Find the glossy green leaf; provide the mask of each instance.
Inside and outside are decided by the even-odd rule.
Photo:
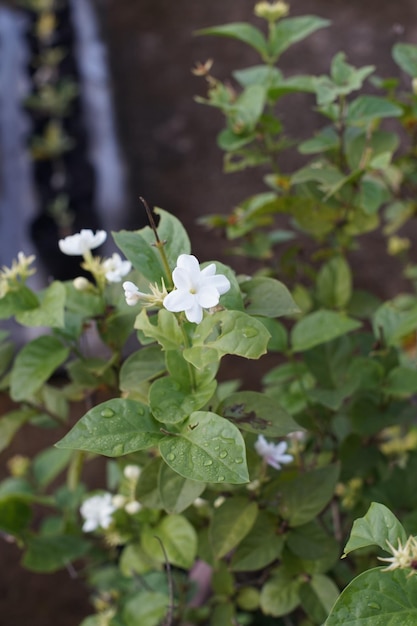
[[[323,265],[317,277],[317,296],[321,304],[329,309],[334,308],[344,308],[348,303],[352,294],[352,274],[349,266],[346,260],[341,257],[335,257]]]
[[[182,332],[175,314],[165,309],[161,309],[156,316],[150,317],[144,308],[136,318],[134,328],[141,331],[144,335],[158,342],[164,350],[175,350],[183,344],[184,340]]]
[[[260,605],[264,614],[276,617],[282,616],[292,612],[300,603],[299,592],[301,582],[298,578],[293,579],[289,578],[284,572],[277,572],[270,578],[266,584],[262,587],[260,599]]]
[[[59,448],[64,448],[84,450],[111,457],[115,457],[151,447],[157,444],[163,435],[160,431],[160,424],[153,419],[148,407],[139,402],[133,400],[116,398],[100,404],[94,407],[82,418],[75,425],[56,445]]]
[[[143,532],[141,539],[143,549],[161,563],[165,563],[165,557],[164,550],[170,564],[186,569],[189,569],[193,564],[195,560],[197,551],[197,535],[195,529],[191,524],[184,516],[172,514],[164,517],[155,528],[149,528]]]
[[[407,538],[404,528],[394,514],[384,505],[379,503],[373,502],[364,517],[355,520],[350,536],[344,550],[345,554],[362,547],[377,545],[385,551],[388,549],[387,542],[397,548],[399,539],[403,545]]]
[[[328,615],[339,595],[339,590],[331,578],[322,574],[314,574],[307,583],[300,586],[300,596],[301,604],[305,612],[318,624],[322,624]]]
[[[160,208],[155,208],[154,211],[159,218],[159,222],[157,228],[159,238],[164,244],[164,251],[172,271],[177,263],[178,256],[181,254],[190,254],[191,250],[190,240],[186,231],[179,219],[172,214]],[[140,232],[142,236],[152,248],[157,256],[160,257],[160,254],[155,246],[155,235],[150,227],[145,227]],[[143,275],[143,267],[138,267]]]
[[[262,569],[280,557],[284,546],[284,536],[277,534],[276,519],[275,515],[263,510],[259,511],[256,519],[251,529],[239,543],[233,553],[231,561],[231,567],[232,571],[256,571]]]
[[[123,623],[127,626],[159,626],[168,610],[169,600],[168,596],[159,592],[145,590],[141,590],[126,602],[123,611]]]
[[[359,328],[361,323],[348,317],[343,314],[328,310],[320,310],[309,314],[296,323],[291,334],[291,339],[294,352],[304,351],[348,333]]]
[[[246,498],[237,496],[227,500],[218,508],[214,510],[209,532],[210,540],[214,556],[219,559],[226,555],[242,541],[248,534],[252,528],[256,520],[258,512],[258,505]]]
[[[241,284],[242,291],[245,295],[245,311],[251,315],[256,315],[274,318],[286,315],[292,315],[300,312],[289,291],[282,283],[272,278],[264,277],[260,277],[252,279]]]
[[[197,31],[197,35],[208,35],[221,36],[239,40],[240,41],[247,44],[256,50],[261,56],[266,57],[267,53],[267,43],[264,36],[260,30],[249,24],[243,22],[234,23],[207,28]]]
[[[7,319],[21,312],[36,309],[39,305],[39,301],[36,295],[26,286],[22,285],[16,290],[10,291],[0,298],[0,319]]]
[[[165,371],[165,358],[159,346],[147,346],[133,353],[126,359],[122,365],[119,376],[120,380],[120,390],[126,392],[134,392],[138,385],[145,381],[149,381],[162,375]]]
[[[181,513],[191,505],[204,491],[206,487],[205,483],[195,481],[191,479],[182,477],[178,473],[173,471],[166,463],[161,463],[158,482],[161,500],[166,511],[170,513]]]
[[[45,448],[33,459],[32,469],[37,486],[42,489],[44,488],[62,472],[68,464],[73,454],[72,450],[65,450],[54,448]]]
[[[338,465],[330,465],[309,471],[279,485],[281,496],[279,507],[280,515],[287,520],[291,527],[301,526],[312,520],[322,511],[332,498],[339,476],[340,469]]]
[[[355,578],[344,590],[335,604],[324,626],[414,626],[417,622],[417,580],[415,576],[409,577],[407,570],[397,570],[383,573],[382,568],[375,568],[364,572]]]
[[[402,109],[385,98],[379,96],[365,95],[361,95],[352,102],[349,106],[347,114],[347,123],[360,125],[367,124],[375,120],[388,117],[399,117],[402,113]]]
[[[275,60],[286,50],[293,44],[304,39],[311,34],[320,29],[329,25],[330,21],[314,16],[306,15],[301,17],[287,18],[280,20],[271,27],[270,40],[268,43],[268,51],[271,58]]]
[[[393,57],[396,62],[400,67],[401,69],[414,78],[417,77],[417,45],[402,43],[398,43],[394,45],[392,51]]]
[[[287,435],[292,431],[300,430],[300,426],[293,419],[275,400],[264,394],[258,392],[246,391],[230,394],[219,406],[218,410],[223,416],[236,425],[240,429],[258,434],[268,435],[272,437],[278,437]]]
[[[69,349],[64,346],[59,340],[51,336],[45,335],[37,338],[25,345],[16,357],[10,379],[10,393],[12,398],[16,401],[28,399],[46,382],[59,366],[63,364],[69,355]]]
[[[249,481],[245,457],[245,445],[240,431],[227,420],[211,412],[198,411],[192,414],[179,433],[164,437],[160,443],[160,451],[163,458],[170,467],[181,476],[198,481],[216,483],[244,483]]]
[[[48,573],[54,572],[66,566],[71,562],[85,555],[89,548],[89,543],[82,538],[70,535],[48,535],[44,536],[35,536],[28,539],[27,548],[22,560],[22,564],[30,571]]]
[[[42,326],[52,328],[59,328],[64,326],[64,309],[66,298],[66,290],[64,284],[55,280],[44,290],[39,293],[39,306],[35,308],[25,311],[16,314],[16,318],[19,323],[26,326],[33,327]]]
[[[201,409],[212,397],[215,391],[217,384],[214,379],[207,385],[198,388],[192,392],[186,389],[181,388],[178,382],[171,377],[165,377],[158,379],[152,383],[149,393],[149,398],[150,408],[154,417],[159,421],[168,424],[173,424],[181,422],[185,419],[194,411]]]

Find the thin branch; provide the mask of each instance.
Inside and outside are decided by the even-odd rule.
[[[164,555],[168,586],[169,599],[169,603],[167,613],[165,618],[161,626],[172,626],[173,624],[174,600],[173,580],[172,575],[171,567],[168,558],[164,545],[162,541],[159,536],[154,535],[155,539],[159,542]]]

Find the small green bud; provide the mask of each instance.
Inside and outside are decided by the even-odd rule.
[[[265,19],[270,22],[275,22],[284,17],[288,15],[289,11],[289,5],[282,0],[278,0],[272,3],[264,1],[260,2],[256,4],[254,10],[254,14],[258,17]]]

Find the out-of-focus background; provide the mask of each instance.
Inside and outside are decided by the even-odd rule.
[[[8,265],[19,250],[37,254],[43,267],[41,279],[70,277],[72,271],[56,253],[56,237],[71,228],[65,220],[65,202],[69,203],[76,227],[139,228],[144,224],[144,213],[138,196],[179,216],[191,234],[194,253],[202,260],[225,257],[226,242],[210,235],[196,223],[197,217],[213,212],[227,212],[247,196],[262,190],[261,176],[254,173],[222,174],[222,155],[214,140],[223,123],[219,112],[196,103],[193,96],[205,94],[205,82],[190,72],[196,62],[214,58],[213,74],[223,80],[234,70],[258,62],[255,53],[236,41],[194,35],[199,29],[228,22],[249,20],[262,25],[254,16],[251,0],[69,0],[69,11],[60,17],[70,28],[67,43],[73,50],[80,89],[74,124],[70,129],[80,142],[54,172],[41,163],[34,164],[28,152],[28,138],[40,120],[23,109],[22,102],[29,92],[34,70],[30,68],[33,51],[33,24],[25,11],[14,3],[0,3],[0,265]],[[397,42],[417,42],[417,3],[413,0],[382,1],[378,0],[292,0],[291,15],[314,14],[330,19],[332,24],[283,54],[281,68],[285,75],[327,72],[333,55],[343,49],[353,65],[374,64],[382,78],[399,73],[391,58],[391,47]],[[0,604],[3,626],[76,626],[89,611],[88,594],[77,579],[66,571],[55,575],[33,575],[20,569],[18,547],[1,542],[2,567],[0,574]],[[285,125],[294,138],[305,138],[320,121],[311,110],[312,96],[290,95],[280,111]],[[20,454],[30,454],[37,442],[16,440]],[[294,162],[282,163],[283,170],[291,171],[297,157],[293,153]],[[37,183],[52,180],[52,192]],[[46,209],[46,204],[56,211],[54,219]]]

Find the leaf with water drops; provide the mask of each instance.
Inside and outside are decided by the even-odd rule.
[[[115,457],[151,447],[157,444],[162,436],[160,432],[160,424],[153,419],[147,406],[134,400],[116,398],[95,406],[71,429],[67,435],[56,444],[57,447],[84,450],[111,457]]]
[[[171,377],[166,377],[155,380],[150,389],[149,396],[150,407],[153,415],[157,420],[166,424],[172,424],[181,422],[189,416],[192,412],[201,408],[211,399],[215,391],[217,384],[214,380],[207,385],[197,389],[193,392],[186,390],[180,386],[180,384]]]
[[[290,414],[285,411],[275,400],[259,392],[243,391],[229,395],[221,404],[218,410],[222,415],[243,430],[251,432],[275,437],[284,436],[294,431],[300,430],[300,426],[294,421]]]
[[[370,506],[365,516],[355,520],[350,537],[344,549],[345,554],[357,549],[374,545],[379,545],[383,550],[387,550],[387,540],[394,546],[398,546],[398,539],[404,544],[407,538],[406,533],[402,525],[394,514],[384,505],[379,503],[373,502]]]
[[[417,622],[417,576],[408,577],[409,571],[405,570],[383,571],[383,568],[374,568],[359,575],[346,587],[336,602],[324,626],[388,626],[414,626]]]
[[[243,438],[239,430],[227,420],[212,412],[198,411],[191,414],[190,418],[184,423],[181,432],[163,438],[160,443],[160,452],[167,464],[176,472],[186,478],[209,483],[223,483],[239,484],[248,482],[249,478],[246,461],[245,446]]]
[[[184,350],[184,358],[198,368],[214,360],[217,353],[217,360],[227,353],[250,359],[257,359],[266,353],[270,334],[260,321],[241,311],[221,311],[210,316],[206,316],[198,326],[194,334],[192,347]],[[209,354],[210,361],[206,361],[206,350]]]

